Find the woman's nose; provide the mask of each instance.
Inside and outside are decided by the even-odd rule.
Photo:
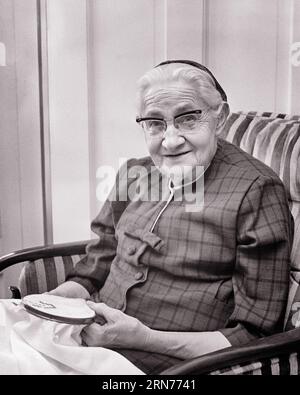
[[[163,147],[168,150],[173,151],[185,143],[185,141],[184,137],[179,134],[177,129],[173,126],[170,125],[166,131],[164,135],[164,138],[162,142]]]

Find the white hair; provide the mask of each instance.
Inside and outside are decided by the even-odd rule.
[[[199,98],[203,99],[212,109],[218,108],[223,102],[220,92],[216,88],[215,82],[209,74],[202,70],[187,64],[172,64],[163,65],[152,69],[145,74],[138,80],[137,87],[137,107],[141,114],[144,102],[144,98],[148,91],[153,85],[166,82],[167,81],[184,81],[192,85]]]

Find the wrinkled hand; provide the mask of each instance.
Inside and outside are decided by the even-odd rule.
[[[143,350],[147,342],[151,329],[135,318],[127,315],[119,310],[109,307],[103,303],[95,303],[88,301],[87,303],[89,307],[95,311],[97,315],[104,317],[106,321],[105,325],[101,325],[94,323],[84,328],[81,334],[83,342],[88,346],[99,346],[109,348],[126,348]]]

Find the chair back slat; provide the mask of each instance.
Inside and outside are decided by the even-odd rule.
[[[23,267],[19,279],[19,287],[22,297],[23,297],[29,294],[37,294],[47,292],[55,288],[65,281],[66,277],[79,260],[85,259],[85,255],[71,255],[69,256],[59,256],[34,260],[26,262]]]

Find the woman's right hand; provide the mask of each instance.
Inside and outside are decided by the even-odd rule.
[[[70,298],[78,298],[89,299],[90,295],[88,291],[83,286],[78,283],[74,281],[65,281],[67,282],[63,283],[56,288],[51,291],[46,293],[51,295],[60,296]]]

